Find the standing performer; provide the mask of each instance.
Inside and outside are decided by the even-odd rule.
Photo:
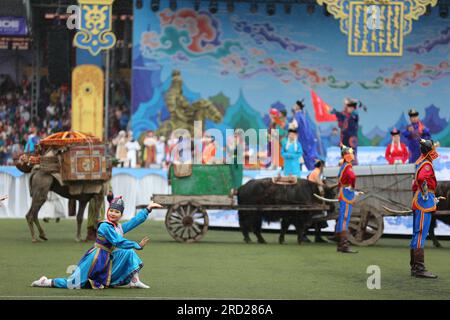
[[[335,114],[338,120],[338,125],[341,131],[341,145],[349,146],[353,149],[354,155],[355,160],[354,161],[357,165],[357,157],[358,135],[358,130],[359,116],[356,110],[358,103],[357,101],[352,99],[346,98],[344,101],[344,110],[341,112],[339,112],[334,109],[329,113]]]
[[[406,130],[403,132],[403,136],[407,139],[408,143],[408,148],[410,153],[409,156],[409,163],[415,163],[421,154],[421,148],[419,143],[421,139],[430,140],[431,138],[430,132],[428,128],[426,128],[419,118],[419,112],[414,109],[410,109],[408,113],[410,118],[411,124],[407,126]]]
[[[389,164],[403,164],[408,161],[409,155],[408,149],[405,144],[401,143],[400,138],[400,131],[395,128],[391,131],[392,141],[386,148],[385,157]]]
[[[282,141],[281,154],[284,160],[284,169],[283,171],[285,176],[293,175],[294,176],[300,177],[301,173],[300,166],[300,159],[302,156],[302,147],[297,140],[297,130],[290,128],[288,132],[288,137]]]
[[[131,220],[122,224],[118,223],[122,216],[124,209],[124,202],[121,197],[112,200],[109,208],[107,212],[107,219],[99,224],[98,233],[95,245],[83,256],[73,274],[67,279],[63,278],[49,279],[44,276],[32,283],[33,287],[79,288],[87,288],[100,289],[119,286],[129,288],[150,288],[140,281],[138,274],[143,265],[142,261],[133,249],[142,250],[149,241],[147,235],[138,243],[127,239],[122,236],[144,222],[153,208],[161,208],[161,205],[151,202],[146,209],[142,210]]]
[[[270,122],[269,126],[268,149],[268,156],[271,157],[271,162],[270,166],[274,169],[284,166],[283,165],[282,157],[280,151],[280,143],[286,135],[286,122],[282,112],[272,107],[269,111]],[[277,150],[277,154],[272,155],[272,151],[274,151]],[[273,142],[276,146],[271,146]]]
[[[412,189],[414,193],[412,205],[413,215],[413,234],[410,246],[410,258],[411,276],[422,278],[437,278],[437,276],[426,270],[424,262],[424,246],[428,233],[432,216],[436,209],[436,204],[438,201],[435,196],[435,192],[437,184],[432,161],[438,158],[438,153],[436,152],[434,144],[432,140],[425,140],[419,140],[421,155],[416,163],[416,171]]]
[[[301,101],[297,101],[293,108],[294,116],[292,123],[291,123],[293,127],[297,129],[298,136],[298,140],[302,147],[303,151],[303,156],[304,162],[308,170],[314,170],[315,161],[319,158],[318,149],[316,139],[314,133],[312,129],[309,125],[307,120],[306,113],[304,110],[305,104]]]
[[[356,176],[352,168],[352,163],[355,159],[353,149],[344,145],[341,148],[341,154],[343,159],[343,163],[338,174],[339,196],[339,215],[336,228],[336,238],[338,242],[337,247],[337,251],[345,253],[358,253],[350,249],[347,237],[348,227],[351,216],[353,206],[357,192],[354,190],[356,181]]]

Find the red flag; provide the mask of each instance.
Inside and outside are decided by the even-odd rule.
[[[332,122],[337,121],[337,119],[335,115],[329,113],[332,109],[329,105],[322,100],[312,89],[311,92],[312,101],[315,113],[315,117],[317,122]]]

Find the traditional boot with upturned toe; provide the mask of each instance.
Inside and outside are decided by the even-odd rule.
[[[438,275],[435,275],[429,271],[426,270],[424,262],[424,249],[422,248],[420,249],[414,249],[414,273],[413,275],[418,278],[425,278],[436,279]]]
[[[347,232],[345,231],[342,232],[337,234],[338,240],[337,252],[348,253],[358,253],[358,251],[355,251],[350,248],[348,239],[347,238]]]

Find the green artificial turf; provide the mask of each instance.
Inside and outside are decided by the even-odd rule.
[[[45,274],[48,278],[64,276],[68,265],[76,264],[91,244],[75,242],[75,220],[63,220],[58,224],[53,221],[44,225],[49,241],[32,244],[25,220],[1,219],[0,226],[0,299],[17,298],[63,298],[78,299],[105,298],[132,299],[145,298],[168,299],[178,298],[263,299],[450,299],[450,242],[442,241],[443,249],[432,248],[429,240],[426,246],[426,262],[429,269],[440,276],[437,280],[411,278],[409,274],[409,258],[408,239],[381,239],[376,246],[358,248],[359,254],[337,254],[334,243],[296,245],[296,235],[287,235],[287,245],[277,244],[277,234],[264,234],[269,245],[245,244],[239,231],[220,231],[210,230],[200,242],[193,244],[180,244],[171,239],[162,222],[149,221],[127,235],[128,239],[139,240],[145,235],[150,235],[152,242],[139,254],[145,265],[140,274],[141,280],[152,287],[147,290],[116,289],[96,290],[71,290],[48,288],[31,288],[30,283]],[[366,283],[369,275],[366,271],[369,265],[378,265],[381,269],[381,290],[368,290]]]

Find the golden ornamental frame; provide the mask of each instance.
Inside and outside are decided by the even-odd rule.
[[[339,20],[340,28],[341,32],[348,35],[348,54],[358,56],[399,56],[403,55],[403,37],[411,33],[412,29],[413,20],[418,20],[426,11],[429,5],[433,7],[437,4],[438,0],[316,0],[319,5],[327,5],[327,10],[334,18]],[[351,11],[355,6],[355,4],[368,6],[373,5],[383,6],[386,7],[390,5],[397,5],[401,4],[403,11],[401,14],[402,18],[401,22],[398,27],[394,32],[398,32],[399,36],[400,46],[399,50],[395,52],[386,52],[382,51],[376,52],[360,52],[352,50],[351,40],[353,35],[350,32],[354,26],[352,20],[353,12]]]

